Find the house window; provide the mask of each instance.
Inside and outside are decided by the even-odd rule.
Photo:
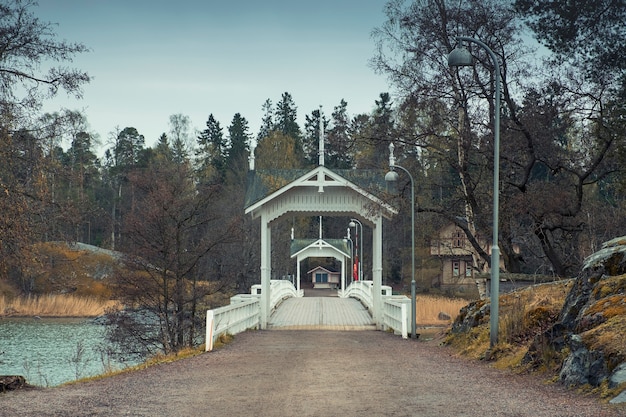
[[[467,277],[471,277],[472,275],[472,268],[470,263],[468,262],[466,262],[465,265],[465,276]]]
[[[458,261],[453,261],[452,264],[453,276],[458,277],[460,274],[460,262]]]
[[[328,281],[328,274],[326,273],[316,273],[315,280],[316,283],[327,283]]]
[[[458,248],[464,247],[463,246],[463,235],[461,231],[459,230],[457,230],[453,238],[453,247]]]

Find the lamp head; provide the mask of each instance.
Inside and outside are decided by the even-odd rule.
[[[356,227],[356,223],[354,221],[350,221],[349,226],[349,227],[354,228],[352,227]]]
[[[398,180],[399,176],[397,172],[393,170],[390,171],[385,174],[385,181],[389,183],[396,183]]]
[[[448,54],[448,64],[450,67],[467,66],[471,66],[475,63],[473,57],[468,49],[463,46],[458,46]]]

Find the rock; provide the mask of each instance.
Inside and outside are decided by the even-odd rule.
[[[626,391],[622,391],[621,393],[609,401],[609,403],[614,404],[626,403]]]
[[[451,316],[448,314],[444,312],[439,312],[438,316],[438,320],[446,321],[451,320]]]
[[[16,375],[0,375],[0,392],[3,392],[15,390],[28,386],[24,377]]]
[[[461,309],[452,326],[452,333],[463,333],[487,321],[487,317],[490,311],[490,304],[485,302],[485,300],[479,300],[471,303]]]
[[[615,368],[615,369],[610,377],[609,382],[609,388],[614,388],[625,382],[626,382],[626,363],[622,363],[622,364]]]
[[[587,384],[594,386],[599,386],[608,376],[605,359],[602,352],[593,351],[589,351],[578,334],[574,334],[570,336],[570,353],[564,362],[558,379],[567,386],[579,386]]]
[[[622,294],[626,285],[623,278],[618,278],[626,273],[626,237],[620,237],[605,243],[602,249],[587,258],[580,273],[567,296],[556,323],[549,329],[535,337],[522,362],[539,366],[542,362],[544,353],[557,352],[568,352],[568,356],[563,360],[558,380],[568,386],[581,386],[587,384],[596,387],[610,378],[609,383],[613,388],[626,380],[626,364],[615,369],[612,375],[608,371],[624,361],[624,357],[615,354],[615,347],[605,355],[602,345],[593,349],[585,344],[581,335],[586,334],[587,343],[594,343],[587,338],[592,337],[594,330],[606,323],[610,314],[615,315],[621,305],[610,302],[611,296]],[[598,306],[613,306],[612,312],[608,308],[598,311]]]

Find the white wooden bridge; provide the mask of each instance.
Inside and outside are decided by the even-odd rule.
[[[351,331],[358,330],[390,330],[404,338],[408,338],[408,331],[410,324],[410,299],[405,296],[392,295],[391,287],[382,286],[382,320],[377,324],[372,315],[373,301],[373,283],[369,281],[355,281],[344,290],[326,290],[336,296],[324,297],[305,297],[304,290],[297,290],[290,281],[272,279],[270,287],[270,303],[271,311],[266,328],[268,330],[278,330],[282,329]],[[212,350],[214,342],[223,334],[235,334],[251,329],[261,329],[261,285],[254,285],[250,294],[240,294],[232,297],[229,305],[207,311],[206,340],[206,351]]]
[[[283,301],[270,317],[267,329],[280,330],[338,330],[342,331],[353,330],[375,330],[376,326],[368,310],[359,300],[352,298],[340,298],[336,296],[337,291],[328,289],[324,291],[335,294],[335,296],[321,296],[307,297],[305,289],[305,297],[289,298]]]
[[[390,287],[382,285],[383,259],[382,233],[383,219],[393,217],[399,211],[388,203],[384,173],[376,170],[331,170],[324,165],[324,129],[320,122],[318,166],[310,170],[289,170],[255,169],[254,149],[251,148],[244,211],[254,219],[260,219],[260,284],[253,285],[250,294],[241,294],[231,297],[230,305],[207,311],[206,350],[212,350],[214,341],[223,333],[235,334],[250,329],[274,330],[282,328],[351,330],[362,329],[390,330],[406,339],[409,322],[410,299],[405,296],[394,296]],[[272,228],[282,216],[295,216],[320,218],[320,238],[301,248],[294,248],[296,240],[292,229],[292,256],[297,260],[297,278],[295,284],[288,280],[272,280]],[[348,261],[360,269],[362,264],[357,262],[349,235],[338,246],[322,238],[321,218],[326,215],[356,220],[361,226],[361,251],[362,249],[363,224],[371,229],[371,269],[367,275],[372,280],[363,280],[363,273],[346,288],[345,266]],[[304,291],[300,287],[301,262],[306,258],[332,258],[341,264],[341,287],[337,292],[337,297],[317,298],[304,297]],[[394,166],[394,156],[390,153],[390,167]]]

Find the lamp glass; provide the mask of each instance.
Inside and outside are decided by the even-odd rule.
[[[449,53],[448,58],[448,64],[450,67],[465,66],[471,66],[475,63],[473,57],[467,48],[463,47],[457,47]]]
[[[386,173],[385,177],[385,181],[388,182],[397,182],[399,177],[398,173],[394,171],[390,171]]]

